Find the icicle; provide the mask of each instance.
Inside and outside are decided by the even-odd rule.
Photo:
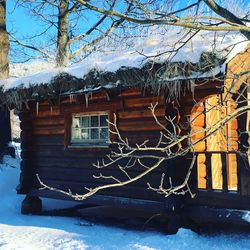
[[[24,102],[24,103],[27,110],[30,110],[30,108],[27,101]]]
[[[22,108],[22,102],[23,101],[19,100],[19,110],[23,109]]]
[[[88,107],[88,102],[89,100],[88,99],[89,93],[85,93],[85,99],[87,109]]]
[[[39,102],[36,102],[36,113],[38,117],[39,109]]]
[[[70,99],[70,105],[72,103],[73,99],[73,95],[71,93],[69,97]]]
[[[108,101],[112,100],[111,99],[108,92],[106,90],[105,93]]]
[[[15,92],[14,97],[15,100],[14,101],[16,105],[19,109],[21,109],[20,104],[21,103],[17,101],[17,94]]]
[[[52,114],[53,110],[53,106],[50,106],[50,111]]]
[[[189,82],[190,84],[190,91],[191,89],[193,100],[194,98],[194,93],[196,85],[194,80],[190,80]]]

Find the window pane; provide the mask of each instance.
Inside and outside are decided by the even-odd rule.
[[[81,129],[72,129],[72,140],[80,140],[81,138]]]
[[[84,117],[81,117],[81,126],[85,128],[89,127],[90,123],[89,125],[90,119],[90,118],[86,116],[82,116]]]
[[[89,144],[90,143],[94,143],[92,144],[108,141],[109,137],[108,122],[107,123],[108,115],[106,114],[96,114],[92,115],[80,115],[72,116],[72,127],[71,129],[72,133],[71,138],[72,143],[84,144],[85,143]]]
[[[91,116],[91,127],[98,127],[98,116]]]
[[[108,132],[109,134],[108,128],[101,128],[100,133],[100,139],[105,140],[103,139],[108,139]]]
[[[90,139],[90,135],[89,131],[90,133],[89,129],[82,129],[81,132],[81,139],[86,140]]]
[[[72,128],[79,128],[80,126],[80,117],[73,117],[72,122]]]
[[[108,115],[101,115],[100,118],[100,126],[104,127],[102,126],[108,126],[108,121],[107,123],[108,117]]]
[[[91,129],[91,139],[96,139],[94,140],[99,139],[99,137],[98,128],[94,128],[96,129]]]

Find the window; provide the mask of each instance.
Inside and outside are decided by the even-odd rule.
[[[98,144],[106,144],[109,139],[109,128],[107,120],[108,120],[108,115],[107,113],[103,113],[99,114],[93,113],[95,114],[81,115],[73,115],[72,119],[71,136],[71,143],[74,144],[94,144],[92,145]]]

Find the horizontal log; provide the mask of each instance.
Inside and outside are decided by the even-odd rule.
[[[61,97],[56,97],[52,99],[48,99],[42,100],[39,101],[39,107],[54,107],[60,105],[60,103],[69,98],[70,97],[65,97],[59,96]],[[32,101],[30,102],[29,103],[29,108],[32,109],[32,108],[35,109],[37,104],[37,102],[36,101]]]
[[[203,103],[200,103],[194,106],[193,107],[193,113],[203,113],[205,111],[205,107],[204,107]],[[184,109],[186,108],[184,107],[180,107]]]
[[[52,126],[54,127],[50,126],[52,127],[48,127],[40,128],[34,127],[31,131],[31,132],[33,136],[36,135],[63,135],[65,131],[64,127],[60,126]],[[26,131],[28,131],[27,129]]]
[[[205,133],[203,131],[198,133],[196,131],[196,134],[191,137],[191,140],[193,143],[196,142],[201,139],[205,137]],[[193,130],[192,132],[194,132]]]
[[[104,159],[105,163],[110,163],[110,160],[104,155],[97,155],[96,157],[87,155],[82,158],[76,157],[63,157],[55,156],[55,155],[51,157],[41,157],[40,155],[36,155],[31,158],[37,161],[33,164],[36,166],[57,168],[61,168],[66,167],[67,169],[70,165],[71,168],[80,168],[93,169],[93,164],[97,164],[98,160],[102,165],[102,159],[103,161]],[[168,161],[167,161],[163,164],[159,166],[157,170],[162,171],[166,170],[166,168],[176,169],[175,162],[176,161],[170,160]],[[118,164],[125,167],[128,161],[129,160],[124,158],[113,164],[103,169],[118,169]],[[144,157],[141,161],[144,165],[149,166],[147,167],[154,165],[157,161],[153,159]],[[145,170],[145,168],[137,164],[131,168],[134,171],[138,171]]]
[[[228,125],[229,130],[237,130],[238,128],[238,123],[237,119],[231,119],[233,120],[229,121],[227,125]]]
[[[76,95],[72,94],[71,97],[67,97],[62,100],[61,100],[60,104],[73,104],[79,102],[79,98],[80,99],[84,102],[85,102],[85,96],[84,94],[80,95],[78,94]],[[107,94],[103,91],[104,92],[93,93],[88,96],[89,101],[95,101],[93,100],[103,101],[107,101]]]
[[[22,151],[32,152],[45,151],[52,151],[50,152],[58,151],[56,152],[60,151],[64,151],[65,150],[65,146],[62,144],[57,144],[59,145],[54,144],[50,145],[46,144],[43,145],[39,144],[33,144],[35,143],[30,144],[26,143],[27,144],[22,143],[21,146]]]
[[[203,114],[198,114],[196,113],[192,115],[191,118],[191,123],[192,127],[204,127],[205,125],[205,115]]]
[[[135,108],[148,107],[152,104],[157,104],[155,103],[162,104],[163,106],[164,102],[164,97],[160,96],[156,97],[148,97],[132,98],[128,98],[124,99],[124,102],[125,108]]]
[[[207,185],[207,181],[206,178],[199,178],[198,181],[198,188],[201,189],[206,189]]]
[[[32,130],[28,128],[27,130],[23,131],[21,131],[21,140],[26,143],[32,144],[32,138],[46,136],[64,136],[64,133],[56,134],[58,133],[50,133],[52,134],[48,133],[51,132],[46,130],[48,129],[43,130],[42,133],[37,134],[33,133],[32,134]],[[39,130],[38,132],[40,132]]]
[[[152,124],[153,125],[149,124],[148,123],[147,127],[141,127],[143,128],[137,127],[132,126],[134,125],[119,125],[119,130],[122,131],[128,131],[126,132],[133,131],[160,131],[159,127]]]
[[[235,130],[230,129],[232,130],[228,130],[228,135],[227,135],[229,140],[235,140],[233,141],[237,140],[236,141],[239,139],[238,132],[239,131]]]
[[[206,154],[204,153],[200,153],[199,155],[198,153],[197,162],[200,163],[205,163],[206,159]]]
[[[30,111],[26,113],[19,114],[18,116],[20,121],[23,121],[36,119],[52,117],[59,116],[61,115],[59,110],[55,112],[54,111],[50,112],[51,111],[41,111],[41,113],[37,115],[35,112]]]
[[[153,146],[157,145],[158,142],[160,138],[160,130],[156,130],[158,131],[121,131],[121,137],[125,139],[126,138],[127,138],[130,145],[133,145],[143,143],[144,141],[148,141],[147,145],[149,146],[149,145]]]
[[[146,120],[147,119],[139,119],[141,120],[132,121],[122,120],[118,121],[118,129],[121,131],[159,131],[163,130],[154,120],[150,119]],[[166,120],[160,120],[161,123],[166,126]]]
[[[151,110],[147,109],[143,109],[141,110],[123,111],[118,111],[118,118],[121,119],[133,119],[138,118],[136,119],[143,118],[153,118],[153,114],[152,114]],[[155,111],[155,115],[158,117],[164,117],[166,112],[164,107],[160,108],[157,108]]]
[[[29,112],[33,113],[37,115],[38,112],[38,116],[40,111],[42,112],[43,111],[50,111],[48,112],[58,111],[59,109],[59,103],[56,103],[58,104],[52,106],[47,104],[48,105],[41,105],[39,101],[38,103],[33,103],[35,104],[30,105],[30,109],[25,111],[24,114]]]
[[[80,165],[82,166],[89,165],[87,164],[92,165],[92,163],[97,163],[98,159],[100,161],[105,158],[105,162],[110,162],[110,161],[106,156],[105,152],[101,152],[95,151],[83,153],[78,152],[58,151],[52,151],[48,150],[44,150],[32,151],[23,150],[21,153],[23,159],[32,159],[32,161],[35,161],[44,162],[47,164],[51,164],[60,166],[62,164],[66,166],[68,166],[73,163],[71,161],[75,161],[76,165]],[[149,157],[145,156],[142,160],[142,162],[148,165],[149,164],[154,164],[152,163],[156,162]],[[127,159],[123,158],[125,159],[119,161],[119,164],[124,165],[127,163]],[[118,163],[113,164],[117,166]],[[58,165],[57,163],[58,160]]]
[[[42,110],[42,111],[46,110],[50,110],[51,108],[53,109],[54,107],[58,107],[59,103],[60,102],[56,102],[56,104],[54,105],[49,105],[48,100],[46,100],[44,101],[35,102],[35,101],[29,103],[28,105],[28,109],[25,109],[21,111],[26,113],[32,111],[36,111],[38,107],[38,110]]]
[[[239,143],[236,141],[229,141],[228,144],[228,150],[235,151],[239,149]]]
[[[232,74],[233,74],[233,75],[244,71],[244,68],[250,65],[250,60],[249,55],[248,53],[244,53],[246,54],[237,60],[229,63],[229,67],[228,71]]]
[[[118,172],[121,173],[121,171],[118,166],[118,164],[114,164],[102,169],[98,169],[92,164],[97,164],[98,159],[90,158],[84,159],[84,161],[80,161],[78,160],[74,161],[73,159],[66,159],[63,161],[57,160],[56,158],[52,158],[54,159],[40,160],[36,163],[32,163],[31,161],[24,161],[24,166],[30,166],[27,168],[38,169],[49,169],[53,170],[60,169],[80,171],[94,171],[96,168],[96,171],[100,172],[105,173],[108,171],[112,171],[116,173]],[[130,170],[127,171],[130,173],[138,173],[146,169],[140,166],[136,165]],[[166,172],[166,168],[160,167],[153,172],[160,174],[164,172]],[[124,166],[126,165],[121,163],[120,165]],[[150,167],[152,165],[146,164]],[[50,170],[49,172],[48,170],[48,176],[49,174]]]
[[[86,149],[72,150],[56,150],[52,151],[48,146],[47,149],[43,149],[37,150],[34,148],[31,150],[23,150],[21,153],[23,157],[29,157],[29,155],[34,159],[40,159],[41,157],[44,158],[44,157],[53,159],[53,157],[56,161],[58,158],[71,158],[75,159],[76,162],[78,160],[76,159],[81,159],[84,161],[85,158],[93,157],[93,159],[97,159],[99,157],[103,157],[107,154],[110,153],[110,150],[102,149],[94,149],[90,150],[85,148]]]
[[[26,124],[32,123],[32,125],[38,125],[36,126],[45,125],[56,125],[54,124],[63,125],[64,123],[64,119],[65,119],[63,115],[52,116],[42,117],[37,116],[32,118],[27,118],[21,121],[21,123]]]
[[[99,159],[93,158],[86,158],[82,159],[70,158],[33,157],[32,161],[24,160],[22,164],[22,169],[26,169],[29,173],[43,173],[44,178],[65,179],[71,178],[73,180],[84,180],[89,177],[92,177],[93,173],[97,175],[101,173],[104,175],[108,176],[112,175],[120,180],[127,180],[127,176],[119,168],[118,163],[113,164],[105,168],[100,169],[93,166],[93,163],[97,164],[97,160],[102,160],[100,157]],[[184,178],[185,172],[187,168],[185,165],[186,163],[177,166],[175,161],[171,160],[166,162],[144,177],[142,179],[155,185],[158,187],[162,173],[166,173],[166,180],[168,180],[168,176],[171,176],[173,184],[175,184],[175,177],[177,182],[180,178]],[[137,164],[131,168],[126,170],[130,177],[132,178],[136,176],[145,171],[145,168]],[[155,162],[151,159],[143,160],[144,165],[149,167],[154,166]],[[127,161],[123,160],[119,162],[119,166],[126,166]],[[181,173],[183,172],[183,176],[177,173],[177,172]],[[166,181],[165,186],[169,183]],[[106,158],[104,162],[108,162]]]
[[[54,106],[56,107],[48,108],[44,109],[44,111],[42,108],[38,109],[38,113],[37,111],[33,109],[26,112],[21,112],[23,113],[19,115],[19,117],[21,121],[25,119],[26,119],[27,116],[31,118],[33,118],[40,117],[38,118],[45,117],[56,116],[61,115],[60,111],[59,106]]]
[[[140,97],[142,94],[142,90],[139,88],[134,88],[132,89],[124,90],[119,94],[117,95],[120,96],[126,97],[129,96],[136,96]]]
[[[206,143],[207,142],[203,141],[198,143],[194,146],[194,151],[197,152],[202,152],[206,150]]]
[[[60,145],[60,146],[64,145],[64,135],[47,135],[33,136],[27,132],[23,132],[22,130],[21,135],[21,147],[25,148],[29,147],[40,146]]]
[[[59,145],[64,147],[64,134],[60,135],[38,135],[34,136],[28,130],[26,131],[22,131],[21,134],[23,148],[31,147],[36,146],[42,146]],[[149,140],[149,144],[152,145],[152,143],[157,143],[160,137],[160,130],[155,130],[157,131],[125,131],[121,132],[122,139],[123,138],[128,138],[128,139],[131,144],[140,143],[144,142],[145,140]],[[71,149],[69,150],[76,151],[81,151],[81,149]],[[86,148],[82,148],[82,150],[86,151]]]
[[[93,103],[89,103],[87,107],[86,104],[78,105],[80,104],[65,104],[60,106],[61,112],[62,114],[67,113],[87,112],[104,111],[108,111],[120,109],[122,108],[122,102],[121,100],[117,100],[115,101],[102,103],[102,102]]]
[[[64,117],[49,117],[45,119],[38,119],[23,121],[20,124],[20,128],[23,130],[28,130],[30,129],[35,130],[41,128],[48,128],[52,126],[57,127],[61,126],[64,127],[65,121]]]
[[[56,157],[47,157],[35,156],[31,158],[26,158],[24,154],[24,156],[23,165],[30,169],[41,168],[60,169],[60,168],[71,169],[93,169],[93,164],[97,162],[98,158],[85,158],[84,161],[76,158],[66,158],[60,157],[62,158]],[[31,156],[26,156],[29,157]]]

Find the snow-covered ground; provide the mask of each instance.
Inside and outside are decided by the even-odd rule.
[[[9,250],[45,250],[49,249],[54,250],[61,250],[94,249],[98,250],[105,249],[109,250],[116,249],[127,249],[142,250],[165,249],[171,250],[184,249],[198,249],[207,250],[205,249],[221,250],[225,249],[229,250],[246,249],[250,249],[250,236],[246,233],[237,233],[209,235],[199,235],[189,230],[182,229],[175,235],[165,235],[157,230],[153,231],[140,231],[101,224],[97,222],[88,222],[78,218],[24,215],[20,215],[20,207],[23,196],[17,195],[15,189],[18,182],[19,174],[19,160],[5,157],[4,164],[0,165],[0,195],[1,199],[0,212],[0,250],[8,249]],[[52,205],[47,200],[45,205],[48,207]],[[58,202],[54,203],[58,206],[64,202]]]

